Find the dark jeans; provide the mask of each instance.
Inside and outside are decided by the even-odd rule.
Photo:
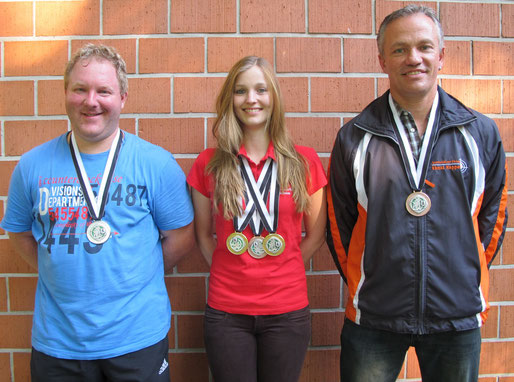
[[[166,337],[156,344],[140,350],[120,356],[106,359],[90,360],[74,360],[55,358],[38,351],[32,347],[31,368],[32,382],[122,382],[126,381],[135,382],[169,382],[170,378],[168,360],[168,338]]]
[[[283,314],[273,315],[248,315],[232,314],[217,310],[207,306],[205,311],[204,328],[205,344],[210,368],[216,382],[297,382],[300,375],[310,337],[310,311],[308,306],[302,309]]]
[[[405,358],[405,354],[410,346],[414,347],[418,358],[423,382],[477,382],[481,343],[480,329],[447,332],[422,335],[416,335],[396,333],[362,327],[346,319],[341,335],[341,357],[340,362],[342,382],[394,382],[397,378]]]

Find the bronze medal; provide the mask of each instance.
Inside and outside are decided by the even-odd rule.
[[[251,256],[257,259],[262,259],[262,258],[266,257],[266,253],[264,250],[263,244],[264,238],[261,236],[254,236],[249,242],[248,247],[248,251]]]
[[[420,217],[428,213],[431,207],[431,201],[428,195],[421,191],[417,191],[409,195],[406,201],[406,209],[411,215]]]

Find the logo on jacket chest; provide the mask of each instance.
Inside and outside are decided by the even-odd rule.
[[[451,160],[433,161],[431,167],[433,171],[461,171],[459,172],[464,173],[468,170],[468,166],[467,164],[464,160],[460,159],[455,159],[457,160]]]

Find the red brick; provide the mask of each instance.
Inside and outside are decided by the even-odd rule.
[[[204,317],[202,313],[201,315],[177,315],[176,318],[178,322],[177,328],[178,338],[178,348],[204,348],[203,329],[203,319]]]
[[[412,347],[408,350],[407,354],[407,358],[405,363],[404,366],[406,369],[406,377],[410,379],[413,378],[421,378],[421,374],[420,372],[418,359],[415,351]]]
[[[13,116],[30,115],[34,115],[34,99],[33,95],[34,91],[34,81],[0,81],[0,116],[4,116],[8,115]]]
[[[481,328],[481,332],[482,338],[498,338],[498,316],[499,306],[491,306],[488,315],[486,322]]]
[[[290,0],[286,2],[271,0],[240,0],[240,29],[242,33],[263,32],[293,32],[302,33],[306,31],[305,26],[305,2],[302,0]]]
[[[34,147],[43,143],[66,132],[67,130],[67,121],[63,120],[54,121],[48,120],[33,120],[29,121],[5,121],[4,131],[5,147],[5,154],[9,156],[18,156],[28,151]]]
[[[340,293],[342,281],[339,275],[333,274],[335,275],[307,275],[307,281],[309,302],[312,309],[340,308]]]
[[[38,280],[37,277],[10,277],[9,280],[9,284],[10,306],[11,311],[34,311],[34,301],[37,283]]]
[[[514,188],[514,158],[512,157],[507,157],[506,159],[508,171],[507,174],[507,186],[508,190],[513,190]]]
[[[382,22],[386,16],[396,10],[404,7],[410,4],[414,4],[423,5],[431,8],[435,10],[437,9],[437,4],[434,0],[433,2],[427,1],[400,1],[380,0],[376,0],[376,33],[378,33],[379,28]]]
[[[7,279],[1,276],[0,281],[0,312],[6,312],[7,310]],[[0,358],[0,362],[1,364],[1,360]]]
[[[344,0],[309,0],[309,33],[319,33],[370,34],[372,31],[372,20],[370,16],[372,13],[371,2]]]
[[[3,23],[0,23],[0,37],[29,36],[33,34],[33,10],[32,1],[26,1],[24,2],[4,2],[0,3],[0,19]]]
[[[286,120],[286,124],[295,144],[306,146],[313,148],[318,152],[331,152],[335,137],[340,127],[340,119],[332,117],[288,117]]]
[[[85,0],[83,1],[73,1],[69,2],[57,1],[37,1],[35,5],[36,7],[36,36],[56,36],[79,35],[97,35],[100,31],[100,15],[99,0]]]
[[[313,257],[313,270],[318,271],[337,270],[331,254],[326,243],[322,245],[322,246]]]
[[[489,42],[475,41],[473,44],[473,68],[475,75],[497,75],[510,76],[514,75],[514,44],[506,42]]]
[[[140,39],[139,46],[139,63],[140,73],[165,73],[204,72],[204,38],[149,38],[147,39]]]
[[[8,194],[8,188],[11,175],[17,163],[17,161],[0,161],[0,179],[2,179],[2,182],[0,182],[0,195],[3,196],[7,196]]]
[[[494,119],[499,129],[505,152],[514,152],[514,118],[498,118]]]
[[[499,377],[498,380],[498,382],[514,382],[514,377]],[[492,381],[495,382],[497,381]]]
[[[27,349],[31,347],[31,337],[32,315],[0,315],[0,326],[2,329],[2,336],[0,336],[0,348],[23,348]]]
[[[172,381],[189,382],[209,382],[209,371],[207,358],[205,353],[188,353],[173,353],[169,354],[170,362],[170,373]]]
[[[377,91],[378,96],[380,96],[384,94],[389,88],[389,79],[387,78],[378,78],[377,85],[378,93]]]
[[[177,266],[178,273],[209,273],[209,267],[206,261],[196,245],[195,248],[184,258],[180,262]]]
[[[339,373],[339,357],[340,351],[337,349],[324,349],[322,350],[312,349],[307,352],[300,377],[299,382],[337,382],[340,380]]]
[[[280,85],[283,100],[286,112],[308,112],[309,102],[309,92],[308,90],[309,86],[308,82],[310,81],[305,77],[279,77],[278,81]]]
[[[203,150],[204,146],[204,122],[203,118],[172,118],[170,119],[141,119],[139,122],[139,136],[144,139],[162,147],[173,154],[182,153],[197,153]]]
[[[167,28],[168,0],[147,0],[131,1],[129,6],[126,0],[103,0],[103,33],[107,35],[126,34],[160,34],[167,33]]]
[[[344,319],[344,312],[312,312],[312,329],[311,346],[321,346],[340,345],[340,335]]]
[[[169,78],[129,78],[129,89],[128,98],[122,113],[169,113],[171,110],[170,98],[171,100],[170,91],[171,86]]]
[[[185,0],[175,0],[171,2],[171,32],[180,33],[198,33],[202,32],[213,33],[225,33],[236,32],[236,0],[197,0],[193,1]]]
[[[374,99],[374,81],[370,78],[338,78],[320,77],[311,79],[311,111],[316,112],[359,112]]]
[[[65,104],[65,97],[64,84],[63,80],[39,80],[37,84],[38,88],[37,93],[38,115],[66,115]]]
[[[479,374],[491,374],[496,375],[501,374],[514,373],[514,342],[511,341],[507,342],[482,342]]]
[[[10,357],[9,353],[0,353],[0,380],[5,381],[11,381],[11,374]],[[27,381],[29,380],[28,378]]]
[[[514,37],[514,4],[503,4],[501,5],[502,17],[502,37]]]
[[[503,83],[503,113],[514,113],[514,80],[504,80]]]
[[[112,47],[114,47],[122,57],[126,63],[127,73],[136,73],[136,39],[89,39],[85,40],[71,40],[71,49],[72,55],[83,46],[88,43],[100,44]],[[64,73],[64,67],[63,70]]]
[[[204,311],[206,302],[206,282],[204,277],[182,277],[166,276],[165,280],[169,295],[173,311]]]
[[[440,3],[440,19],[444,32],[446,36],[469,36],[492,37],[499,37],[500,25],[500,6],[496,4],[450,3]]]
[[[276,53],[277,61],[276,68],[277,72],[341,72],[341,38],[294,38],[277,38],[276,43]]]
[[[181,159],[177,159],[176,158],[177,162],[186,175],[188,174],[194,162],[194,159],[186,158],[179,158]],[[179,267],[183,264],[185,260],[179,263]],[[199,270],[195,271],[196,272]]]
[[[61,40],[55,40],[51,41],[21,41],[5,42],[4,55],[5,59],[4,68],[6,76],[31,76],[54,75],[62,75],[68,58],[68,45],[67,41]]]
[[[514,233],[512,232],[506,232],[502,248],[502,264],[505,265],[510,265],[514,264]]]
[[[14,250],[8,239],[0,239],[0,273],[37,273],[37,271],[30,267]]]
[[[31,355],[30,351],[25,352],[13,352],[13,361],[14,369],[15,381],[29,381],[31,377],[30,372],[30,361]]]
[[[501,81],[499,80],[462,79],[442,79],[442,87],[449,93],[461,101],[467,106],[480,112],[485,114],[490,113],[501,113]]]
[[[510,305],[500,306],[500,315],[501,319],[500,326],[500,338],[514,338],[514,306]]]
[[[514,300],[514,290],[512,282],[514,279],[514,269],[492,269],[490,272],[490,280],[489,301],[509,301]]]
[[[343,71],[346,73],[354,72],[365,73],[381,73],[382,71],[378,59],[378,51],[376,43],[376,39],[356,39],[346,38],[343,43],[344,49],[344,54]]]
[[[445,41],[445,52],[443,68],[440,73],[442,74],[463,75],[471,75],[471,43],[468,41]]]
[[[131,118],[124,118],[119,120],[119,128],[125,131],[135,135],[135,119]]]
[[[508,197],[507,202],[507,210],[510,211],[514,211],[514,198],[512,197]],[[513,221],[514,219],[510,219],[509,221],[508,219],[507,226],[508,228],[512,228],[514,227],[514,223]]]
[[[252,55],[265,58],[273,66],[273,59],[274,47],[273,38],[264,38],[254,37],[248,38],[240,37],[236,38],[230,37],[213,37],[208,39],[208,45],[207,60],[208,72],[228,72],[235,63],[243,57]]]
[[[215,101],[225,79],[218,77],[210,77],[212,78],[200,77],[195,78],[189,77],[178,77],[174,79],[174,112],[177,113],[202,112],[215,112]]]

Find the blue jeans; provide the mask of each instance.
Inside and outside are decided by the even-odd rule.
[[[310,311],[308,306],[302,309],[282,314],[272,315],[252,315],[230,314],[207,306],[205,311],[204,328],[204,336],[207,354],[210,368],[216,382],[297,382],[299,378],[310,338]]]
[[[395,382],[403,364],[407,350],[410,346],[414,347],[418,358],[423,382],[476,382],[478,378],[481,342],[480,328],[464,331],[455,331],[422,335],[416,335],[397,333],[367,328],[356,324],[346,318],[341,335],[341,356],[340,360],[341,376],[341,382]]]

